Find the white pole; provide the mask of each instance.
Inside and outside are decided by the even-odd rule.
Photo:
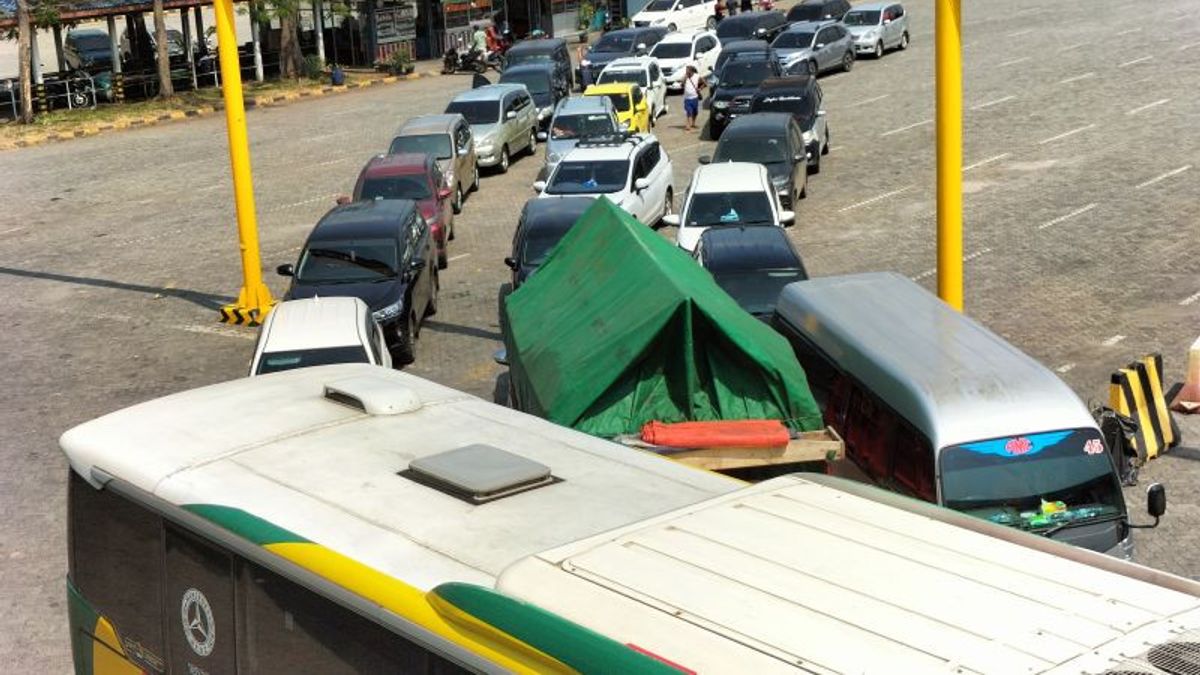
[[[318,56],[322,63],[325,64],[325,52],[323,38],[323,8],[321,0],[313,0],[314,20],[314,27],[316,35],[316,43]]]
[[[121,58],[117,33],[115,16],[107,16],[107,25],[110,43],[110,50],[112,61],[112,69],[114,74],[122,74],[122,69]]]
[[[31,64],[32,80],[35,85],[43,84],[43,77],[38,46],[37,31],[36,27],[31,26],[30,30],[31,46]]]
[[[263,82],[264,76],[261,46],[259,36],[259,24],[252,16],[251,21],[251,31],[253,50],[255,73],[255,80],[259,82]]]
[[[186,47],[186,52],[187,60],[191,77],[191,81],[193,90],[198,88],[195,59],[188,8],[180,8],[180,17],[183,36]]]

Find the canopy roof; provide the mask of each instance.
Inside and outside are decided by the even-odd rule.
[[[697,263],[657,234],[601,196],[554,249],[536,274],[505,300],[506,340],[512,383],[522,410],[601,437],[636,432],[647,421],[779,419],[796,429],[809,430],[821,427],[821,415],[807,386],[805,376],[785,338],[741,309]]]
[[[127,14],[153,11],[152,0],[74,0],[69,2],[47,3],[42,4],[56,4],[60,21],[67,24]],[[0,0],[0,28],[16,27],[16,0]],[[188,7],[211,5],[213,0],[163,0],[164,10]]]

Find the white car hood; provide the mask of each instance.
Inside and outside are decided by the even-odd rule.
[[[652,26],[656,20],[667,20],[673,12],[648,11],[644,10],[634,15],[632,21],[643,21],[647,22]]]

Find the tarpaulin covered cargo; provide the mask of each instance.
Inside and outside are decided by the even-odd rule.
[[[560,424],[601,436],[637,433],[646,422],[733,419],[779,419],[798,431],[821,428],[821,415],[790,345],[767,325],[747,314],[686,254],[604,198],[598,198],[552,252],[539,271],[503,302],[506,346],[516,407]]]

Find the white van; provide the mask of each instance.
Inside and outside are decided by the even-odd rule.
[[[341,363],[367,363],[391,368],[392,361],[384,340],[382,330],[363,301],[356,297],[334,297],[330,296],[291,300],[280,303],[274,307],[261,327],[249,371],[251,376],[303,367]]]

